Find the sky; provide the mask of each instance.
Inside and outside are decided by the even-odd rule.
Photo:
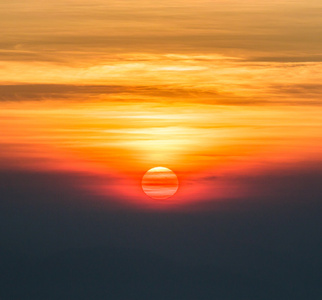
[[[4,244],[2,257],[11,272],[3,299],[12,299],[11,289],[19,299],[61,299],[90,299],[96,291],[99,299],[126,299],[135,294],[140,299],[157,298],[158,282],[168,287],[160,297],[187,299],[209,299],[209,295],[222,299],[305,299],[319,299],[322,294],[318,281],[322,268],[320,239],[322,232],[321,212],[322,144],[322,39],[322,3],[318,0],[298,1],[168,0],[158,1],[100,0],[0,1],[0,159],[1,239]],[[160,166],[171,169],[178,176],[179,188],[175,195],[166,200],[150,199],[142,190],[141,179],[149,169]],[[98,256],[93,264],[109,266],[116,256],[116,270],[132,269],[143,264],[149,274],[155,264],[160,265],[161,273],[153,273],[149,288],[142,288],[148,279],[144,273],[119,274],[112,280],[108,271],[90,269],[88,289],[80,293],[87,270],[83,261]],[[81,266],[84,278],[65,274],[64,267],[55,270],[56,260],[74,270]],[[43,278],[43,288],[37,294],[35,285],[46,268],[55,280]],[[164,279],[164,274],[180,279],[177,288]],[[110,278],[111,292],[104,290],[103,278]],[[31,283],[22,275],[32,270],[36,270]],[[181,276],[186,273],[197,274],[199,279]],[[71,281],[73,288],[66,289],[64,281]],[[153,256],[145,265],[145,252]],[[232,283],[236,284],[236,290],[224,289]],[[222,287],[214,288],[212,278]],[[24,263],[12,266],[20,258]],[[107,258],[101,253],[115,253]],[[9,281],[28,288],[18,288]],[[172,267],[179,263],[175,273]]]

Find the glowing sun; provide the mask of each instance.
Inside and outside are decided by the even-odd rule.
[[[142,188],[146,195],[154,199],[162,200],[170,197],[174,195],[178,189],[178,179],[175,173],[171,170],[167,168],[163,167],[156,167],[151,169],[146,172],[142,179]]]

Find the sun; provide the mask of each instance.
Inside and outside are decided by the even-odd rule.
[[[146,195],[153,199],[162,200],[167,199],[174,195],[177,192],[179,184],[178,179],[175,173],[171,170],[167,168],[163,167],[154,167],[145,173],[142,179],[142,188]]]

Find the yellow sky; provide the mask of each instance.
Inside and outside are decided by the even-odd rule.
[[[0,33],[2,37],[0,44],[0,162],[7,167],[38,169],[63,169],[73,171],[103,173],[137,179],[148,169],[160,165],[174,169],[179,175],[179,180],[188,182],[191,178],[257,172],[283,164],[322,160],[322,110],[321,106],[322,78],[321,1],[220,1],[61,1],[33,1],[0,2]]]

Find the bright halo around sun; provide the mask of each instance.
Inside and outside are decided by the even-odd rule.
[[[151,169],[146,172],[142,179],[142,188],[146,195],[154,199],[161,200],[167,199],[172,196],[177,192],[179,183],[178,184],[178,179],[175,173],[171,170],[167,168],[163,167],[156,167]]]

